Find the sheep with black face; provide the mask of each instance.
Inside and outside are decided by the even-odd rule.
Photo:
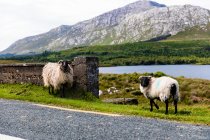
[[[54,93],[54,90],[60,90],[62,87],[61,96],[61,97],[65,97],[64,92],[65,87],[69,86],[72,87],[73,83],[73,69],[69,62],[67,61],[63,61],[61,60],[57,63],[47,63],[43,68],[42,74],[44,83],[44,86],[49,87],[49,93]]]
[[[140,84],[140,90],[144,95],[146,98],[150,99],[150,107],[151,105],[150,111],[153,111],[153,103],[158,110],[159,108],[159,106],[153,101],[156,99],[157,99],[165,103],[166,105],[166,112],[164,113],[168,114],[168,103],[170,98],[172,97],[173,99],[174,104],[175,108],[175,113],[177,113],[177,103],[179,100],[179,85],[177,81],[177,80],[174,79],[169,77],[164,76],[162,77],[157,78],[149,76],[141,76],[140,78],[139,76]]]

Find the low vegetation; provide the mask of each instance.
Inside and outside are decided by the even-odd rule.
[[[63,51],[59,52],[45,52],[37,56],[16,57],[12,59],[17,59],[26,62],[46,62],[50,61],[55,62],[61,59],[66,60],[70,60],[77,56],[95,56],[99,57],[101,67],[102,66],[106,66],[127,65],[140,65],[163,64],[210,64],[210,40],[191,40],[189,41],[175,41],[153,42],[143,42],[131,43],[116,45],[95,46],[83,47],[78,47]]]
[[[149,101],[140,93],[139,88],[139,84],[138,77],[142,74],[134,73],[132,74],[123,74],[119,75],[115,74],[100,74],[100,88],[103,92],[103,95],[98,99],[94,97],[91,93],[87,93],[79,91],[70,90],[66,99],[60,98],[58,94],[52,95],[48,95],[48,89],[43,87],[29,84],[0,84],[0,98],[12,99],[28,101],[59,106],[70,108],[75,108],[79,109],[96,111],[113,113],[129,115],[133,115],[165,119],[185,122],[199,124],[203,124],[210,125],[210,93],[209,95],[210,87],[210,81],[206,80],[199,79],[195,79],[177,78],[180,84],[181,101],[178,105],[178,114],[174,115],[174,108],[170,103],[169,108],[169,115],[165,115],[165,110],[164,103],[160,102],[156,102],[160,105],[160,110],[154,109],[153,113],[149,111]],[[109,98],[117,98],[119,97],[133,97],[138,99],[140,105],[117,105],[105,103],[104,104],[101,100]],[[107,90],[107,89],[111,87],[116,87],[119,91],[115,94],[110,95]],[[153,75],[159,77],[165,74],[158,72]],[[148,73],[143,74],[148,76]]]

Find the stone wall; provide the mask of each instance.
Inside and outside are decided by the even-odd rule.
[[[97,98],[99,94],[99,80],[98,82],[99,73],[98,64],[99,66],[98,58],[96,57],[76,57],[72,63],[73,63],[74,67],[73,66],[74,72],[74,84],[75,88],[79,88],[85,90],[83,91],[92,92]],[[43,85],[42,74],[42,69],[44,65],[45,64],[15,64],[11,65],[0,65],[0,83],[30,83],[39,85]]]
[[[13,65],[0,65],[0,83],[31,83],[39,85],[43,85],[42,77],[41,75],[44,64],[15,64]]]

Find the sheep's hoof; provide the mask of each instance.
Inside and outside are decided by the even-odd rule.
[[[62,98],[64,98],[64,96],[59,96]]]
[[[156,106],[156,109],[159,109],[159,106]]]

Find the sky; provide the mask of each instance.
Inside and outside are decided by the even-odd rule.
[[[0,0],[0,51],[1,51],[7,48],[13,43],[18,40],[25,37],[34,35],[46,32],[53,28],[57,27],[61,25],[72,25],[78,22],[92,18],[101,14],[108,11],[124,6],[127,4],[137,1],[138,0]],[[181,5],[188,4],[200,6],[205,8],[210,9],[210,0],[152,0],[164,4],[168,6],[175,5]]]

